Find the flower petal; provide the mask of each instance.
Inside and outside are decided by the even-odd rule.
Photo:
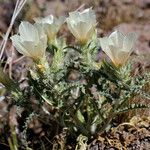
[[[108,50],[106,49],[109,49],[108,45],[109,43],[109,38],[108,37],[104,37],[99,39],[100,41],[100,45],[102,49],[104,52]]]
[[[126,35],[123,42],[123,50],[125,51],[129,51],[133,50],[134,45],[137,38],[137,34],[135,33],[130,33]]]
[[[123,44],[124,35],[120,32],[118,31],[116,31],[112,33],[109,37],[110,40],[110,44],[115,45],[115,47],[122,48]]]
[[[91,25],[92,23],[95,27],[96,23],[96,16],[93,10],[91,9],[93,8],[90,8],[86,9],[82,12],[80,14],[80,19],[85,22],[87,22],[88,19],[88,23],[89,21]]]
[[[21,22],[20,26],[19,27],[19,31],[20,35],[22,38],[23,39],[26,41],[37,41],[38,43],[39,37],[38,39],[38,34],[37,30],[33,25],[28,22]]]
[[[24,55],[29,56],[30,55],[26,48],[23,46],[21,42],[22,42],[19,35],[15,35],[11,37],[12,42],[15,48],[16,48],[18,52]]]

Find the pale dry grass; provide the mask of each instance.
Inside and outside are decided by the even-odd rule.
[[[25,4],[27,0],[17,0],[16,3],[14,11],[11,19],[10,24],[5,35],[3,36],[3,40],[0,46],[0,60],[1,60],[6,46],[9,35],[12,29],[14,23],[17,17]]]

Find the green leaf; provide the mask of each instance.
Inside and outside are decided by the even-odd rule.
[[[55,51],[59,50],[58,49],[55,45],[48,45],[48,48],[47,46],[46,51],[52,54],[53,56],[55,52]]]
[[[99,71],[99,73],[105,77],[107,79],[114,83],[119,83],[117,82],[122,80],[121,79],[118,71],[116,67],[114,66],[112,65],[114,64],[111,64],[105,61],[103,61],[103,63]]]
[[[80,122],[85,123],[85,120],[83,115],[82,114],[80,110],[78,110],[77,113],[77,118],[78,118]]]
[[[69,48],[74,50],[80,53],[82,52],[80,49],[73,46],[68,46],[62,49],[69,49]]]
[[[118,115],[119,113],[123,113],[131,110],[138,109],[150,108],[150,106],[143,104],[132,104],[124,108],[123,108],[117,110]]]

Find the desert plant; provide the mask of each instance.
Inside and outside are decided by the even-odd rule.
[[[150,100],[149,94],[144,91],[144,87],[149,84],[149,71],[142,75],[132,75],[132,62],[128,60],[133,50],[133,47],[136,37],[135,33],[131,33],[125,36],[121,32],[117,31],[113,32],[108,38],[97,38],[96,31],[96,18],[93,10],[91,8],[85,10],[82,12],[72,12],[67,19],[67,22],[70,30],[77,39],[77,43],[74,46],[66,44],[63,39],[57,38],[55,33],[55,40],[51,43],[52,39],[47,42],[47,37],[50,39],[50,34],[48,31],[48,24],[38,20],[33,26],[27,22],[22,22],[19,28],[19,35],[15,35],[11,37],[13,44],[20,53],[33,59],[33,65],[28,70],[28,87],[23,91],[19,90],[19,86],[17,89],[11,89],[11,93],[13,94],[14,103],[18,105],[38,114],[39,112],[35,110],[31,107],[31,95],[35,97],[39,109],[44,109],[47,115],[57,123],[60,128],[67,128],[70,134],[77,136],[81,133],[88,137],[92,135],[98,135],[104,132],[109,126],[113,118],[114,118],[119,114],[131,110],[141,108],[148,108],[148,105],[137,103],[127,103],[136,96],[142,96]],[[101,48],[109,56],[106,58],[101,58],[100,60],[96,60],[97,53],[102,53]],[[47,60],[46,54],[53,56],[50,64]],[[44,106],[45,103],[49,104],[50,110],[49,112]],[[93,22],[89,24],[89,20]]]

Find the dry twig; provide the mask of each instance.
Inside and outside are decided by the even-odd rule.
[[[6,33],[0,46],[0,60],[1,60],[6,46],[8,38],[12,28],[15,21],[15,20],[22,9],[25,4],[27,0],[17,0],[13,14],[12,19],[11,17],[11,21]]]

